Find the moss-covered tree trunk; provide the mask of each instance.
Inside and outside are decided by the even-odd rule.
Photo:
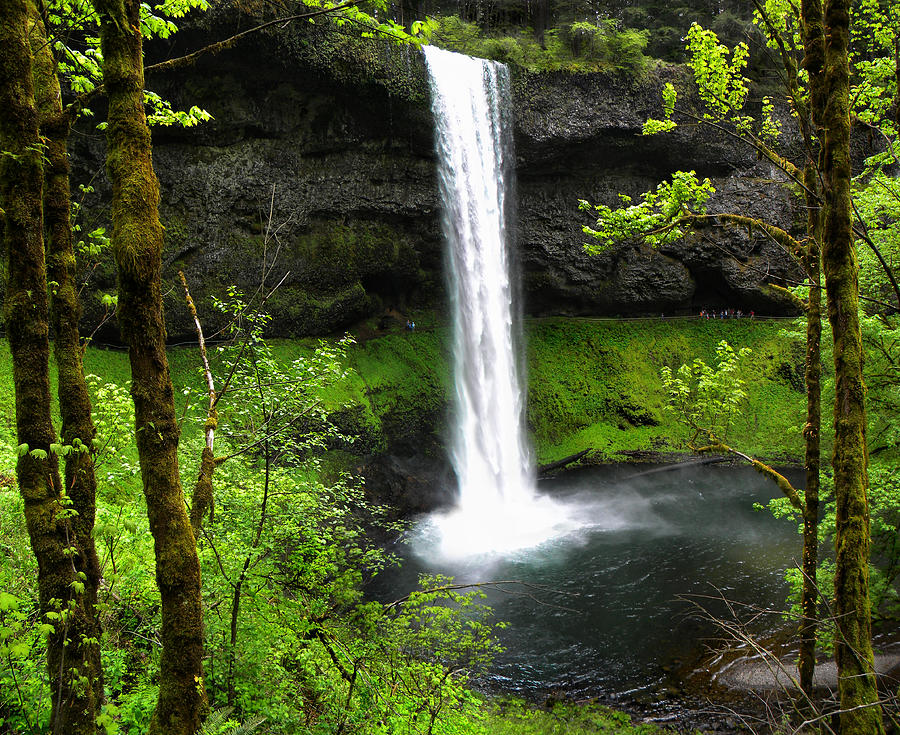
[[[16,397],[16,424],[21,453],[17,465],[17,479],[24,502],[28,534],[37,560],[41,613],[58,612],[48,643],[48,665],[52,702],[50,732],[71,735],[95,733],[99,703],[96,678],[100,675],[96,640],[91,640],[97,629],[82,592],[84,553],[79,544],[64,497],[55,455],[50,450],[56,439],[52,422],[49,371],[48,307],[42,217],[43,174],[42,169],[43,144],[39,135],[38,114],[34,99],[31,52],[26,32],[31,29],[27,0],[0,0],[0,150],[0,204],[4,211],[4,250],[9,263],[5,310]]]
[[[84,375],[82,350],[79,329],[81,311],[74,280],[75,261],[71,217],[71,203],[67,146],[70,129],[69,117],[63,115],[61,90],[55,61],[42,19],[36,6],[31,2],[30,42],[33,56],[33,72],[40,129],[45,145],[43,211],[46,236],[46,260],[50,299],[50,323],[54,338],[54,355],[57,369],[61,440],[64,445],[84,447],[84,451],[72,451],[66,455],[64,480],[66,492],[75,513],[71,521],[81,556],[81,568],[84,573],[84,602],[88,623],[92,628],[88,636],[98,642],[90,647],[91,665],[97,673],[92,679],[95,699],[101,702],[104,696],[99,641],[103,632],[95,609],[101,576],[93,535],[96,510],[96,481],[92,454],[88,451],[96,434],[91,415],[91,403]]]
[[[119,322],[129,349],[139,458],[151,532],[154,538],[157,582],[162,600],[162,644],[159,697],[150,732],[171,735],[192,735],[199,727],[207,706],[202,669],[203,637],[199,559],[184,499],[177,460],[179,433],[166,351],[161,289],[161,258],[164,234],[158,216],[159,187],[152,165],[150,134],[143,106],[143,63],[138,0],[110,3],[95,1],[95,7],[101,16],[101,43],[104,59],[104,80],[109,101],[107,169],[113,185],[112,208],[112,243],[117,264],[119,289]]]
[[[868,575],[869,547],[869,516],[867,498],[867,464],[865,390],[863,379],[863,354],[858,305],[858,269],[852,233],[850,192],[851,178],[849,94],[849,0],[827,0],[823,6],[826,32],[824,80],[828,93],[822,117],[825,132],[823,164],[825,199],[822,252],[829,320],[833,331],[835,376],[834,437],[833,462],[836,511],[835,611],[837,628],[835,644],[838,671],[842,735],[877,735],[884,732],[874,677]]]

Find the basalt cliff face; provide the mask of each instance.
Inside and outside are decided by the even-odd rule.
[[[702,308],[737,308],[769,314],[795,313],[796,306],[788,296],[768,284],[788,285],[799,276],[791,256],[761,233],[719,227],[657,251],[642,245],[621,245],[591,257],[584,252],[581,226],[594,224],[589,213],[578,212],[577,199],[614,205],[622,193],[636,199],[678,170],[694,170],[701,177],[710,177],[716,189],[709,212],[734,212],[775,222],[790,230],[796,217],[792,195],[772,166],[758,161],[745,145],[702,126],[683,126],[666,135],[642,136],[643,121],[661,114],[660,89],[667,80],[689,90],[683,70],[668,69],[656,72],[639,81],[599,75],[527,74],[517,78],[514,94],[519,192],[518,240],[523,266],[527,310],[537,313],[612,314],[696,313]]]
[[[279,284],[267,305],[277,335],[325,334],[342,330],[367,317],[442,307],[444,284],[431,117],[423,58],[414,50],[376,42],[346,42],[329,29],[314,27],[259,35],[183,70],[148,76],[147,85],[182,107],[198,104],[214,115],[213,121],[191,129],[157,128],[154,133],[154,161],[162,189],[161,214],[166,230],[165,279],[175,284],[178,269],[184,270],[199,302],[234,285],[247,294]],[[688,88],[682,71],[664,68],[636,81],[610,75],[513,74],[517,185],[515,241],[526,315],[621,315],[695,312],[703,307],[731,307],[771,314],[792,313],[796,305],[768,284],[798,277],[790,256],[760,233],[721,228],[660,251],[633,245],[612,248],[597,257],[584,254],[581,227],[592,220],[577,208],[579,198],[613,204],[620,193],[638,195],[680,168],[710,177],[718,190],[710,209],[760,216],[789,228],[795,216],[790,192],[771,169],[737,144],[698,127],[683,127],[669,134],[645,138],[640,133],[645,118],[659,114],[660,87],[667,80]],[[99,219],[109,189],[102,174],[104,147],[101,134],[87,132],[76,139],[75,172],[79,179],[93,179],[95,192],[87,198],[87,210]],[[223,24],[183,35],[178,48],[149,50],[158,56],[175,55],[207,38],[236,30]],[[173,338],[191,329],[173,288],[170,329]],[[112,285],[112,272],[99,269],[100,287]]]

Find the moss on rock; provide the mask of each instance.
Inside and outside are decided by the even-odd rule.
[[[300,277],[307,287],[320,290],[348,284],[362,278],[378,277],[395,278],[416,276],[419,268],[418,258],[410,244],[398,233],[383,223],[361,221],[352,224],[330,221],[323,221],[312,224],[307,232],[297,237],[292,247],[296,257],[305,267]]]
[[[528,428],[540,463],[550,462],[591,447],[593,461],[624,461],[629,456],[621,452],[667,453],[687,451],[682,431],[673,417],[664,410],[665,398],[658,370],[663,366],[677,367],[698,357],[712,363],[719,340],[753,348],[747,367],[748,406],[735,426],[734,442],[760,456],[795,459],[800,457],[803,394],[796,375],[803,358],[802,350],[784,336],[779,322],[752,320],[668,320],[614,321],[556,319],[530,321],[526,327],[528,375]],[[388,334],[352,348],[349,360],[357,375],[330,398],[335,404],[344,402],[363,407],[350,413],[364,439],[352,452],[383,447],[389,452],[439,452],[444,445],[451,388],[448,330],[439,329]]]
[[[650,452],[685,451],[684,437],[673,417],[664,410],[665,398],[659,376],[661,366],[675,368],[698,357],[712,363],[719,340],[753,348],[747,372],[749,397],[747,409],[735,427],[736,437],[745,448],[763,456],[799,457],[802,437],[793,428],[801,424],[802,394],[796,384],[797,365],[802,363],[802,354],[791,341],[781,337],[778,323],[749,320],[669,320],[601,321],[553,319],[532,322],[527,330],[529,375],[528,424],[540,463],[553,461],[587,448],[594,449],[594,461],[621,461],[619,452],[636,450]]]

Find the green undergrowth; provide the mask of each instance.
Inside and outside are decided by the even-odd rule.
[[[487,33],[476,24],[452,15],[438,19],[431,42],[439,46],[468,55],[492,59],[507,64],[513,64],[533,72],[564,71],[575,73],[620,71],[635,77],[644,71],[650,60],[644,53],[650,35],[648,31],[631,28],[621,28],[619,24],[608,19],[595,22],[569,22],[546,31],[540,41],[536,38],[533,29],[522,27]]]
[[[449,365],[442,329],[397,330],[372,339],[360,340],[349,349],[347,356],[348,373],[344,379],[322,391],[322,401],[332,413],[332,419],[353,441],[348,448],[354,455],[388,451],[392,442],[407,440],[417,443],[424,437],[436,437],[440,431],[450,384]],[[274,340],[273,345],[275,355],[285,362],[313,352],[319,340]]]
[[[590,735],[601,733],[612,735],[653,735],[665,732],[655,725],[642,723],[634,724],[629,715],[594,704],[580,704],[558,703],[549,708],[533,708],[518,700],[502,700],[493,702],[489,708],[484,721],[484,731],[493,735]]]

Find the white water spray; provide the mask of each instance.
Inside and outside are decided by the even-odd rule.
[[[454,432],[451,447],[451,459],[459,481],[459,505],[454,511],[433,517],[431,531],[439,536],[437,551],[447,558],[528,548],[556,535],[569,525],[552,503],[536,495],[529,449],[523,433],[523,403],[516,359],[506,221],[512,155],[511,112],[508,71],[504,65],[430,47],[424,48],[430,81],[439,165],[439,191],[442,201],[442,226],[446,244],[453,317],[453,364],[455,388]]]

